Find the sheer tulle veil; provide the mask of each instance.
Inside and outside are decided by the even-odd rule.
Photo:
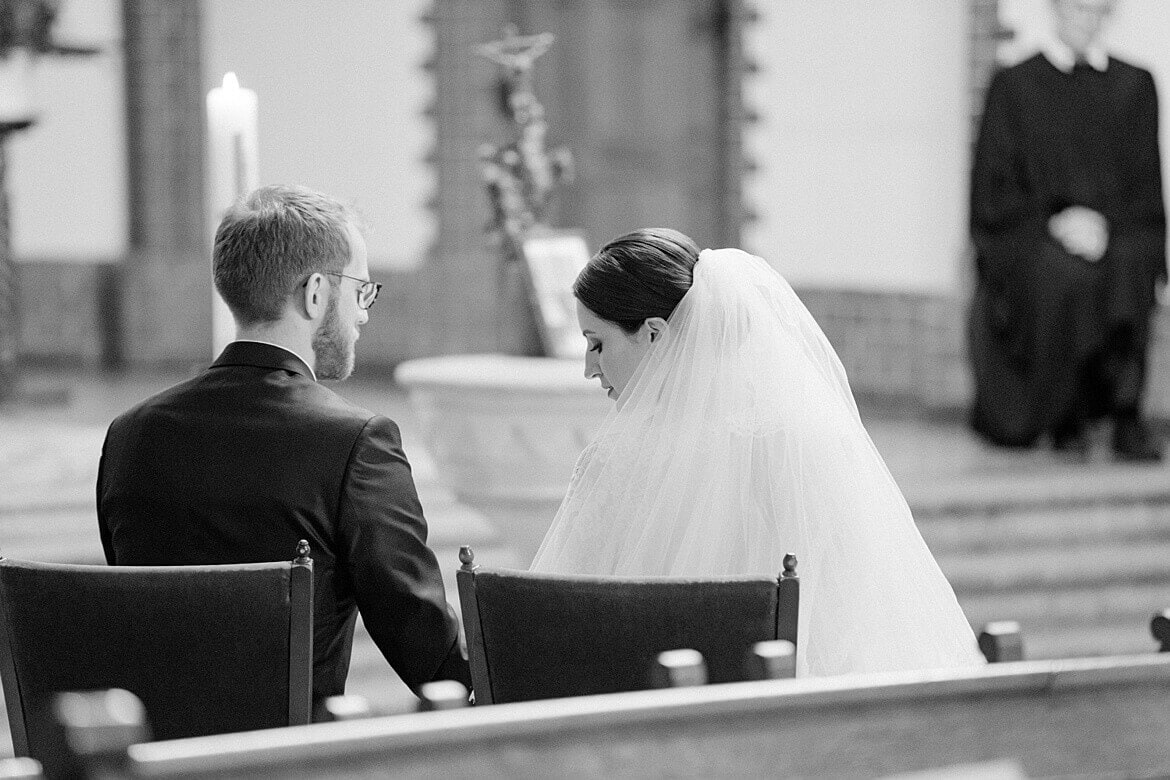
[[[914,522],[906,502],[862,424],[841,363],[822,332],[786,281],[763,260],[736,249],[704,250],[695,266],[693,283],[578,462],[566,496],[533,563],[532,570],[584,574],[691,576],[778,573],[785,552],[796,553],[802,581],[797,673],[815,675],[968,665],[982,662],[971,628]]]

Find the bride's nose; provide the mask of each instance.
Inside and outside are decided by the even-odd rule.
[[[601,375],[600,369],[591,353],[587,353],[585,359],[585,364],[584,377],[587,379],[592,379]]]

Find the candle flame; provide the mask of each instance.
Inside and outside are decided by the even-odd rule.
[[[235,72],[228,72],[224,75],[222,84],[223,88],[232,90],[239,89],[239,82]]]

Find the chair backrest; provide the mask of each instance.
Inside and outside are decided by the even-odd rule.
[[[706,663],[710,683],[745,680],[745,664],[755,642],[780,639],[796,642],[799,583],[795,573],[796,557],[787,555],[781,577],[651,578],[552,575],[475,566],[471,548],[464,547],[460,554],[463,565],[457,577],[477,704],[510,702],[651,688],[654,660],[661,651],[687,648],[700,651]]]
[[[0,669],[15,754],[39,758],[55,744],[49,701],[56,692],[117,688],[129,690],[142,700],[155,739],[167,739],[308,723],[311,710],[312,660],[312,562],[303,541],[296,561],[254,564],[144,567],[52,564],[0,559]]]

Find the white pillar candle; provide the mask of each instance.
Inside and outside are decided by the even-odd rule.
[[[222,86],[214,88],[207,94],[208,148],[208,210],[214,232],[227,208],[240,196],[259,186],[258,159],[258,100],[255,91],[241,87],[234,73],[230,72],[224,75]],[[217,356],[234,337],[235,325],[227,306],[213,288],[213,356]]]

